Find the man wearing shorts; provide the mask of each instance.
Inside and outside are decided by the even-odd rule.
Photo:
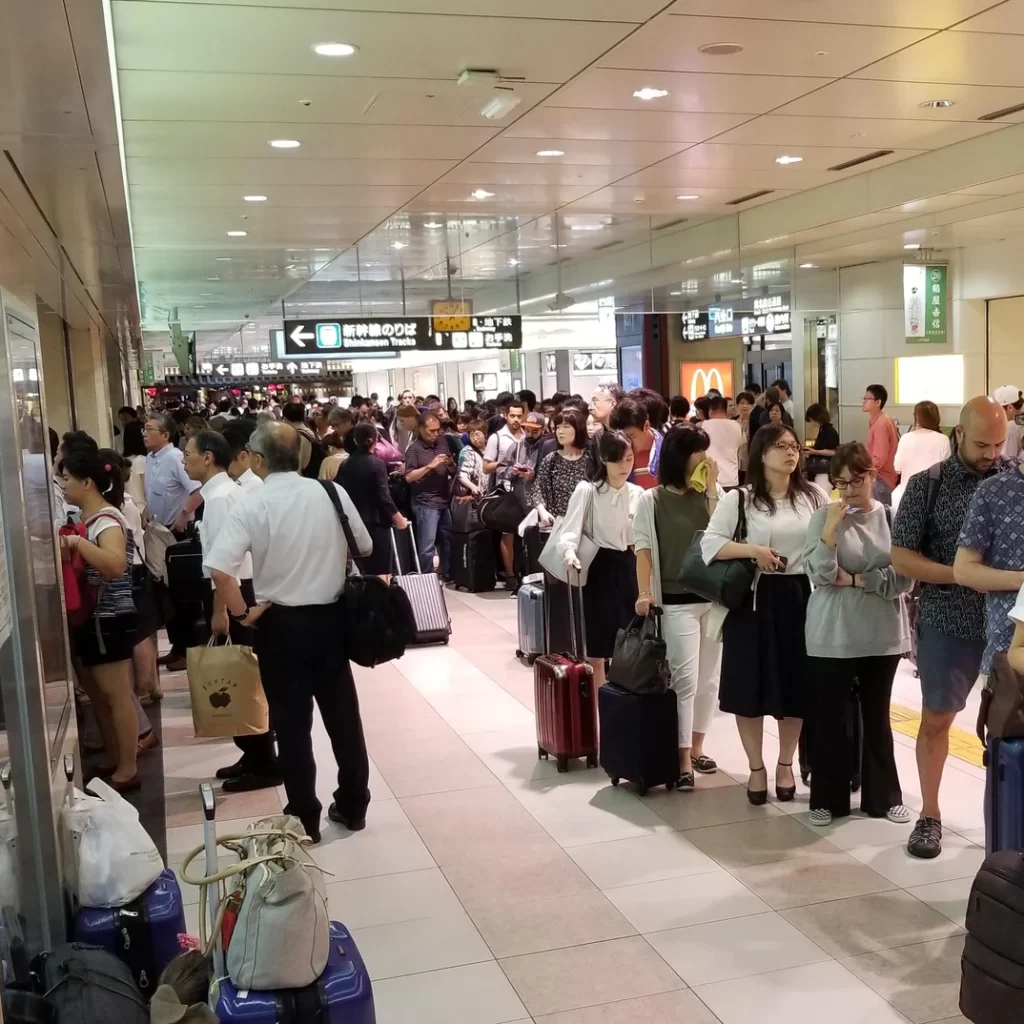
[[[930,470],[913,476],[907,484],[892,530],[892,563],[897,572],[921,582],[917,629],[918,646],[917,667],[922,689],[922,718],[917,741],[917,760],[923,800],[921,814],[906,846],[911,855],[929,860],[941,852],[942,830],[938,796],[948,745],[949,730],[957,713],[963,709],[981,668],[986,642],[984,596],[970,588],[957,585],[953,567],[961,532],[974,494],[982,480],[999,472],[1006,465],[1000,457],[1007,433],[1006,419],[999,404],[985,395],[965,404],[956,430],[957,452],[941,464],[936,491]]]

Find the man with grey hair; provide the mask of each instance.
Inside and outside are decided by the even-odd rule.
[[[337,787],[327,816],[351,831],[363,829],[369,798],[367,757],[356,691],[345,647],[341,618],[348,544],[332,500],[323,483],[299,475],[299,434],[287,423],[260,423],[249,441],[251,468],[265,483],[237,501],[204,560],[230,617],[245,627],[257,626],[254,646],[278,741],[279,763],[287,795],[285,812],[299,818],[315,843],[320,840],[321,806],[316,793],[316,766],[311,735],[314,699],[330,739],[338,768]],[[345,489],[332,483],[346,515],[358,555],[370,555],[373,542]],[[255,605],[246,601],[238,582],[247,554],[252,558]]]

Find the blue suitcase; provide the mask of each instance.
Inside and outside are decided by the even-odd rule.
[[[547,652],[545,640],[546,592],[545,582],[543,574],[528,575],[523,579],[517,593],[518,647],[516,651],[517,658],[526,660],[527,664],[532,665],[538,656]]]
[[[988,855],[1001,850],[1024,850],[1024,738],[1000,739],[990,736],[987,746],[987,768],[985,801],[986,851]]]
[[[344,926],[336,922],[331,923],[331,945],[327,967],[318,982],[305,988],[272,992],[238,991],[230,981],[222,981],[217,992],[215,1011],[221,1024],[330,1024],[375,1024],[375,1014],[370,979],[355,943]]]
[[[166,868],[157,880],[136,900],[120,908],[80,908],[74,917],[73,941],[100,947],[116,956],[129,967],[143,995],[148,999],[155,992],[161,972],[180,953],[179,936],[187,932],[181,891],[173,871]]]
[[[616,787],[622,779],[636,783],[642,796],[652,787],[661,785],[673,790],[679,777],[677,695],[672,688],[661,694],[635,694],[610,683],[598,688],[599,736],[599,763]]]

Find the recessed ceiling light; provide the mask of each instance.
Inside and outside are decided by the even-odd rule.
[[[472,198],[480,200],[490,198],[494,196],[494,193],[487,191],[482,188],[478,188],[471,193]]]
[[[293,139],[276,139],[274,140],[270,140],[269,144],[272,148],[283,149],[293,149],[301,146],[301,142]]]
[[[948,109],[955,105],[955,101],[947,99],[935,99],[933,100],[928,100],[920,103],[919,106],[926,109]]]
[[[799,269],[811,269],[816,268],[817,265],[810,263],[803,263],[799,265]]]
[[[920,243],[908,243],[903,245],[904,250],[919,250],[921,247]]]
[[[819,51],[815,51],[815,56],[819,56],[819,57],[828,55],[828,51],[820,50]]]
[[[205,298],[212,297],[213,297],[213,293],[200,293],[199,297]],[[219,280],[219,278],[215,278],[212,280]]]
[[[676,290],[678,291],[670,291],[669,295],[674,296],[681,296],[683,292]]]
[[[537,151],[536,155],[540,157],[560,157],[565,155],[564,151],[552,149],[543,150]]]
[[[424,223],[423,227],[430,229],[437,229],[445,226],[439,222],[432,221]]]
[[[247,237],[247,232],[243,230],[234,230],[226,232],[229,237]]]
[[[802,156],[788,155],[783,155],[778,157],[777,157],[775,162],[781,165],[787,165],[802,162],[803,158]]]
[[[567,247],[567,243],[553,243],[549,245],[552,248],[558,249]]]
[[[633,97],[646,101],[663,98],[669,94],[668,90],[650,87],[644,87],[633,92]]]
[[[698,200],[701,196],[694,194],[682,194],[676,196],[676,200]]]
[[[574,224],[570,225],[570,231],[578,231],[587,232],[604,230],[603,229],[605,225],[598,223],[585,223],[581,224]]]
[[[243,196],[244,201],[248,202],[257,203],[267,201],[267,195],[254,194],[252,195],[247,195]]]
[[[392,249],[401,250],[407,247],[407,243],[396,241],[391,244]]]
[[[508,261],[508,265],[513,266],[519,266],[521,261],[515,258],[510,258]]]
[[[199,305],[193,305],[192,309],[202,309],[206,308],[205,305],[201,304]]]
[[[213,277],[208,277],[206,280],[210,282],[218,282],[221,280],[219,276],[215,276]]]
[[[742,52],[744,48],[742,45],[734,42],[716,42],[702,45],[698,47],[698,51],[704,55],[715,56],[724,56],[733,55]]]
[[[230,257],[217,257],[216,260],[222,262],[230,261],[233,259]]]
[[[313,49],[319,55],[333,57],[345,57],[353,55],[357,51],[357,47],[351,44],[336,42],[327,42],[314,45]]]
[[[644,197],[634,197],[634,202],[639,204],[645,202]]]

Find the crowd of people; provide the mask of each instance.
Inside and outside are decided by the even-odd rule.
[[[861,773],[860,809],[868,815],[909,823],[894,757],[888,705],[900,658],[915,657],[924,706],[916,753],[924,804],[907,846],[912,856],[934,857],[942,850],[939,790],[952,722],[998,651],[1024,661],[1024,480],[1015,418],[1024,402],[1012,386],[970,400],[948,435],[932,402],[915,406],[913,428],[900,437],[881,384],[865,389],[866,442],[842,441],[824,404],[812,404],[804,417],[814,436],[805,442],[796,431],[790,385],[782,379],[763,391],[753,382],[733,398],[713,391],[695,400],[602,384],[589,399],[560,392],[541,401],[529,390],[463,405],[405,391],[395,399],[355,396],[347,403],[293,400],[282,406],[223,401],[205,408],[120,412],[119,451],[102,450],[84,434],[67,434],[55,457],[62,516],[79,513],[87,532],[62,539],[86,562],[101,594],[92,619],[72,634],[81,684],[96,710],[113,785],[137,787],[136,758],[147,729],[139,698],[159,692],[147,662],[160,621],[167,623],[173,669],[204,628],[256,648],[270,708],[271,733],[237,740],[242,757],[217,774],[236,790],[285,784],[288,807],[317,839],[320,823],[310,731],[313,700],[318,703],[338,761],[338,787],[328,816],[350,828],[362,828],[369,800],[367,762],[354,687],[340,632],[330,627],[350,554],[362,572],[383,577],[404,570],[395,538],[412,525],[418,565],[450,581],[453,523],[495,491],[513,494],[540,547],[552,543],[567,580],[581,574],[585,652],[600,686],[620,628],[658,608],[678,707],[678,790],[693,791],[697,776],[718,770],[705,739],[717,710],[733,715],[749,763],[748,800],[763,805],[769,796],[763,719],[779,722],[774,794],[781,802],[794,799],[798,750],[811,782],[811,822],[821,826],[851,812],[851,779]],[[144,548],[158,528],[194,542],[197,518],[204,582],[199,597],[174,593],[147,577]],[[694,548],[705,564],[736,561],[751,567],[752,583],[744,606],[728,611],[688,590],[684,562]],[[508,590],[536,567],[517,531],[494,538]],[[352,530],[352,552],[323,481],[334,481]]]

